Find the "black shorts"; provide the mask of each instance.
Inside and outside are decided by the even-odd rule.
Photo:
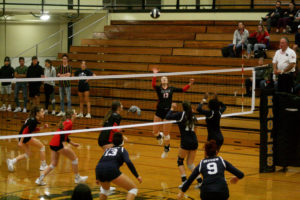
[[[78,92],[81,92],[82,93],[90,90],[89,85],[90,84],[79,84],[78,87]]]
[[[29,84],[29,97],[34,98],[32,97],[39,96],[40,96],[40,84]]]
[[[208,134],[208,136],[207,141],[211,140],[215,140],[217,145],[219,148],[223,145],[224,139],[222,134],[221,133],[219,134]]]
[[[108,144],[111,144],[111,142],[109,142],[109,140],[110,130],[106,130],[108,131],[101,131],[100,135],[99,133],[98,141],[98,145],[101,147],[102,147]]]
[[[25,144],[31,140],[31,137],[25,137],[23,140],[23,144]],[[19,138],[19,142],[21,139],[22,138]]]
[[[201,200],[227,200],[229,197],[229,193],[227,192],[201,192],[201,195],[200,193]]]
[[[189,142],[181,141],[181,143],[180,147],[185,150],[197,150],[198,148],[198,142]]]
[[[166,118],[166,116],[168,113],[170,109],[161,108],[157,108],[155,115],[158,117],[160,117],[162,120]]]
[[[50,149],[56,152],[64,148],[63,144],[58,145],[60,146],[51,146],[50,144]]]
[[[110,182],[118,177],[122,174],[121,172],[117,167],[109,165],[110,164],[100,163],[99,163],[96,168],[96,180],[99,180],[101,182]]]

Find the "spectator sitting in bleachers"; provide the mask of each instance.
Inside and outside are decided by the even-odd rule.
[[[290,2],[289,4],[289,8],[284,12],[283,17],[279,19],[276,32],[280,32],[281,27],[283,29],[282,32],[283,33],[290,32],[288,33],[292,32],[292,28],[291,28],[293,25],[294,18],[297,12],[295,5],[293,2]]]
[[[263,20],[267,22],[267,29],[270,34],[271,31],[271,27],[277,27],[277,24],[280,18],[283,17],[284,10],[282,9],[281,8],[281,1],[276,1],[276,6],[274,10],[269,12],[264,18],[262,18]]]
[[[258,88],[263,89],[272,85],[273,81],[273,70],[271,64],[267,65],[264,65],[264,59],[262,56],[258,61],[258,65],[255,71],[256,76],[255,77],[255,87]],[[252,78],[249,78],[245,80],[246,92],[246,96],[252,96]]]
[[[258,25],[257,31],[253,33],[248,37],[251,38],[256,38],[257,42],[256,40],[257,43],[254,44],[249,42],[247,46],[247,54],[248,52],[247,58],[249,59],[251,56],[251,52],[253,48],[254,52],[255,52],[260,49],[266,49],[270,38],[269,34],[264,28],[262,24]],[[254,49],[253,47],[254,45]]]
[[[232,52],[230,53],[232,57],[240,57],[240,55],[242,51],[242,49],[247,47],[249,33],[247,29],[245,29],[245,26],[243,22],[239,22],[238,24],[238,28],[239,29],[235,30],[233,37],[233,43],[229,45],[230,49]],[[232,50],[231,48],[232,46]]]
[[[298,28],[298,27],[300,24],[300,8],[296,13],[294,18],[292,28],[292,32],[296,32]]]
[[[298,25],[298,29],[296,33],[295,34],[295,44],[293,45],[293,49],[296,53],[298,49],[299,51],[300,43],[300,25]]]

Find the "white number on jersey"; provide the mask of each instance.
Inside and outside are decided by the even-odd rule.
[[[166,99],[169,98],[169,93],[165,93],[162,95],[164,96],[162,97]]]
[[[112,149],[108,149],[105,154],[104,156],[116,156],[118,151],[118,149],[114,148],[110,148]]]
[[[188,125],[186,126],[185,131],[194,131],[194,123],[191,128],[191,130]]]
[[[217,165],[215,162],[212,162],[207,164],[208,174],[211,175],[217,174],[218,170]]]

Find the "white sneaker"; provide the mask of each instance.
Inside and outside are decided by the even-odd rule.
[[[84,117],[87,118],[91,118],[91,114],[89,113]]]
[[[12,110],[11,105],[8,105],[7,111],[11,112]]]
[[[54,109],[52,112],[52,115],[55,115],[56,113]]]
[[[88,176],[79,176],[75,177],[75,182],[76,184],[80,183],[84,183],[88,178]]]
[[[83,118],[84,117],[82,113],[80,113],[76,116],[79,118]]]
[[[4,103],[0,109],[0,111],[6,111],[6,105]]]
[[[22,111],[21,107],[17,107],[14,111],[16,113],[17,112],[21,112]]]
[[[25,107],[23,110],[23,113],[26,113],[27,111],[27,109]]]
[[[46,184],[44,181],[39,178],[37,178],[35,182],[37,185],[41,186],[45,186]]]
[[[43,171],[47,169],[48,165],[46,164],[41,164],[40,167],[40,171]]]
[[[55,116],[64,116],[65,114],[65,113],[61,111]]]
[[[158,144],[161,145],[163,144],[164,135],[163,132],[159,132],[159,138],[157,137]]]
[[[45,115],[48,114],[48,110],[45,110],[44,113]]]
[[[7,163],[8,171],[13,172],[14,171],[14,167],[13,160],[11,159],[7,159]]]

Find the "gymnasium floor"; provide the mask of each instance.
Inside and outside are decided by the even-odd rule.
[[[74,176],[71,170],[71,162],[65,158],[61,158],[58,167],[45,179],[47,186],[36,186],[34,182],[40,174],[38,170],[39,164],[39,155],[35,150],[31,159],[28,161],[23,160],[16,165],[16,172],[12,173],[7,172],[6,159],[14,156],[20,153],[18,148],[16,140],[6,141],[0,140],[0,200],[8,199],[10,200],[41,199],[39,200],[51,199],[68,200],[74,187]],[[295,200],[300,198],[300,168],[290,168],[287,173],[278,172],[274,173],[262,174],[258,174],[259,160],[259,149],[226,145],[223,145],[220,155],[225,159],[244,172],[246,176],[236,185],[229,185],[231,197],[230,200]],[[179,143],[178,139],[171,141],[171,150],[167,159],[163,159],[159,158],[163,148],[158,146],[155,139],[150,137],[134,136],[128,135],[129,140],[125,145],[139,173],[143,178],[143,183],[138,185],[139,191],[137,199],[160,199],[171,200],[176,199],[180,178],[177,166],[177,154]],[[78,149],[74,149],[79,158],[79,164],[80,174],[89,176],[87,183],[92,188],[94,199],[98,199],[99,188],[95,182],[95,175],[94,170],[97,163],[102,154],[102,151],[97,144],[98,133],[84,133],[71,136],[72,140],[81,144]],[[124,199],[126,192],[118,187],[116,191],[109,199]],[[191,187],[187,193],[187,199],[199,199],[199,191]],[[200,143],[195,164],[199,162],[204,155],[202,149],[203,143]],[[127,166],[123,166],[121,170],[132,178]],[[48,144],[50,137],[44,137],[40,138],[44,144]],[[49,146],[46,146],[48,164],[50,160],[50,154]],[[226,174],[228,179],[231,175]]]

